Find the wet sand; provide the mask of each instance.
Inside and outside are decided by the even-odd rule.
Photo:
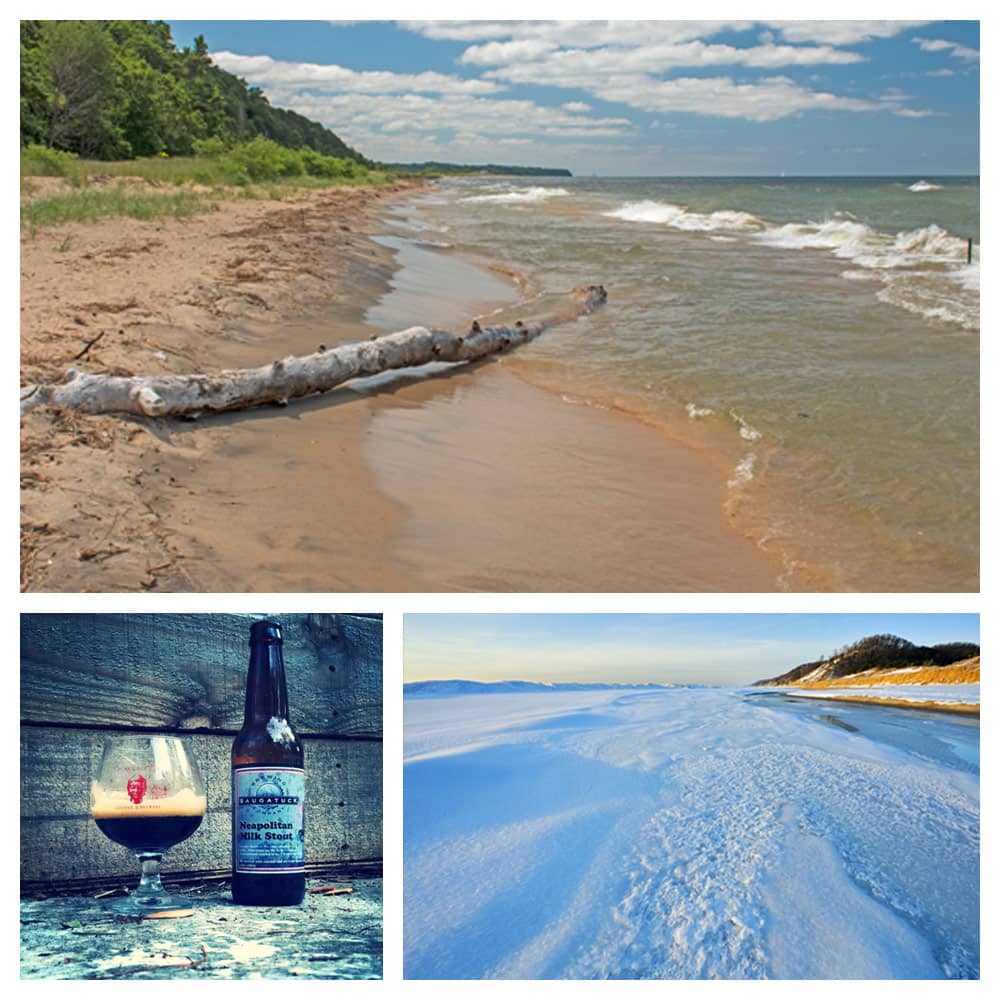
[[[740,591],[773,589],[773,569],[750,543],[730,532],[723,519],[724,470],[711,468],[695,451],[678,447],[649,427],[620,414],[571,403],[510,376],[499,363],[447,382],[409,386],[398,394],[401,405],[381,408],[374,414],[366,453],[380,490],[404,505],[407,515],[401,534],[389,548],[405,566],[432,568],[437,577],[460,589],[508,591]]]
[[[307,401],[185,422],[31,413],[21,434],[26,447],[22,555],[28,538],[25,589],[305,592],[324,591],[764,591],[776,588],[777,569],[763,552],[729,528],[723,513],[727,467],[620,413],[575,404],[516,378],[499,359],[420,378],[378,379]],[[184,338],[167,311],[127,334],[170,345],[169,370],[246,366],[420,322],[458,328],[501,299],[514,300],[516,287],[502,278],[471,282],[466,264],[435,251],[426,256],[363,237],[384,230],[375,211],[352,217],[349,245],[327,245],[334,217],[305,208],[308,238],[287,249],[313,277],[291,289],[275,274],[264,310],[212,314],[194,302]],[[100,354],[86,368],[100,371]],[[128,351],[116,360],[128,369]]]
[[[510,377],[499,365],[480,365],[476,370],[383,387],[375,394],[361,397],[347,389],[285,408],[221,417],[208,426],[175,426],[147,481],[160,489],[175,543],[190,554],[186,568],[198,590],[325,591],[583,591],[764,590],[773,584],[772,569],[747,542],[730,535],[720,515],[723,485],[689,452],[666,446],[655,432],[625,418],[575,407]]]

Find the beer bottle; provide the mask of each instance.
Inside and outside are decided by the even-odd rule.
[[[280,625],[272,621],[258,621],[251,626],[250,653],[243,726],[232,746],[232,811],[233,901],[238,904],[273,906],[300,904],[304,897],[305,883],[303,750],[289,722]]]

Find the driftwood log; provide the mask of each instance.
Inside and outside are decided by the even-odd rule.
[[[303,356],[290,356],[263,367],[203,374],[122,377],[68,370],[61,384],[46,383],[21,389],[21,414],[44,403],[91,413],[119,412],[156,417],[189,415],[246,408],[266,403],[284,404],[290,400],[327,391],[351,379],[434,362],[469,362],[531,341],[549,327],[587,315],[606,301],[606,289],[597,285],[583,285],[573,289],[567,309],[531,321],[483,328],[476,321],[465,334],[415,327]]]

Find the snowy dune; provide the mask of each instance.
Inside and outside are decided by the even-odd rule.
[[[731,690],[678,688],[671,690],[594,690],[404,698],[405,975],[409,978],[941,978],[979,976],[979,827],[978,726],[967,721],[865,706],[862,729],[820,713],[834,710],[848,719],[849,707],[805,704],[786,712],[780,696]]]

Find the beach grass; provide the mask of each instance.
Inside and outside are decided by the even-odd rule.
[[[186,218],[198,212],[211,211],[217,207],[217,199],[193,190],[184,190],[167,192],[138,190],[134,185],[121,183],[109,188],[90,186],[67,190],[51,196],[28,199],[21,207],[21,224],[32,233],[38,228],[69,222],[90,222],[113,217],[125,217],[142,220],[167,217]]]
[[[238,149],[223,157],[157,157],[118,161],[90,161],[53,150],[27,146],[21,153],[21,222],[31,235],[40,227],[69,222],[91,222],[118,216],[137,219],[182,218],[215,209],[222,198],[286,199],[297,193],[352,186],[379,186],[399,179],[390,171],[366,168],[351,161],[319,156],[294,158],[294,151],[284,151],[272,163],[265,158],[279,147],[266,144]],[[58,178],[58,187],[53,193],[52,182],[41,182],[41,178]]]

